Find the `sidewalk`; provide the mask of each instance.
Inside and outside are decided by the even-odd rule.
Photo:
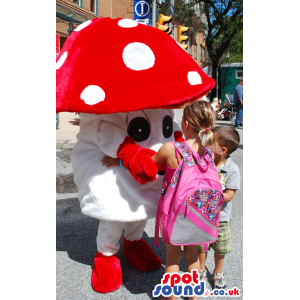
[[[76,136],[78,132],[79,134],[79,123],[80,117],[74,113],[62,112],[63,113],[59,113],[59,128],[61,129],[56,130],[56,149],[61,149],[63,148],[66,149],[68,148],[72,150],[77,141]]]

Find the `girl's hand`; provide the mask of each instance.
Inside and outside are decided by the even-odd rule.
[[[120,166],[120,159],[118,158],[113,158],[109,156],[104,156],[103,160],[102,158],[102,163],[104,166],[105,164],[107,168],[118,166]]]

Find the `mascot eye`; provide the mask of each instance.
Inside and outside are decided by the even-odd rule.
[[[173,131],[173,121],[171,117],[169,116],[165,116],[163,120],[163,134],[165,138],[169,138],[172,135]]]
[[[150,126],[147,120],[148,119],[146,119],[142,117],[136,117],[130,121],[127,131],[129,136],[130,137],[134,139],[134,141],[139,142],[147,140],[150,135]]]

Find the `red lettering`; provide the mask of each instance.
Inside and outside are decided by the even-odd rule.
[[[162,280],[162,284],[167,284],[169,280],[170,276],[170,273],[165,273]]]
[[[182,282],[185,284],[190,284],[192,281],[192,276],[188,273],[186,273],[182,275]]]
[[[199,275],[198,270],[193,269],[192,272],[193,282],[196,284],[200,283],[199,282]]]
[[[239,290],[235,288],[234,289],[234,295],[240,296],[239,295]]]
[[[181,278],[180,275],[175,273],[176,274],[172,274],[171,277],[171,281],[169,282],[171,282],[170,286],[173,287],[174,285],[175,284],[180,283]]]
[[[229,295],[233,295],[233,290],[228,290]]]

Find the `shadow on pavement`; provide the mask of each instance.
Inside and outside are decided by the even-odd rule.
[[[88,217],[82,214],[80,208],[78,198],[69,199],[56,201],[57,205],[56,222],[56,251],[65,251],[70,259],[83,264],[91,266],[92,271],[94,257],[97,250],[96,239],[99,220]],[[157,299],[152,296],[152,292],[155,286],[160,283],[164,273],[164,268],[166,261],[166,254],[164,244],[160,237],[159,246],[154,248],[154,237],[149,237],[144,231],[143,238],[151,248],[162,260],[162,266],[156,270],[147,272],[139,271],[131,266],[126,259],[122,249],[123,239],[123,235],[120,241],[121,247],[116,256],[120,259],[123,275],[123,285],[131,294],[138,294],[147,293],[150,299]],[[186,272],[186,264],[182,251],[182,257],[180,265],[180,271]]]
[[[215,125],[218,126],[225,126],[234,127],[235,129],[235,124],[230,122],[216,122]]]
[[[80,124],[80,120],[82,119],[76,118],[73,120],[69,121],[69,123],[71,123],[73,125],[79,126]]]
[[[98,220],[84,216],[81,212],[78,199],[76,198],[69,199],[56,201],[57,205],[56,222],[56,251],[66,251],[70,259],[88,265],[93,266],[93,261],[96,251],[96,238],[98,226]]]

